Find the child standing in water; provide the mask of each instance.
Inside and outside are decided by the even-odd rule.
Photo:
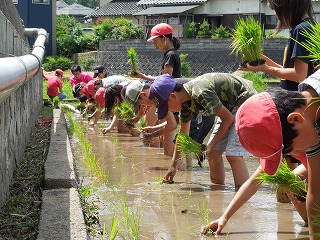
[[[214,115],[218,116],[221,120],[217,125],[207,146],[207,153],[209,164],[211,182],[224,184],[224,177],[225,171],[221,156],[225,150],[226,156],[231,166],[236,187],[240,186],[249,178],[249,173],[245,162],[242,156],[251,155],[245,151],[239,142],[234,127],[234,116],[238,108],[244,101],[255,93],[252,82],[232,74],[222,73],[209,73],[198,77],[184,84],[179,84],[172,78],[168,75],[161,75],[151,84],[148,97],[158,109],[158,118],[162,119],[166,117],[169,111],[176,112],[180,112],[181,123],[180,132],[185,134],[189,134],[190,120],[200,112],[204,115],[210,116]],[[185,164],[184,160],[180,159],[180,154],[175,147],[172,163],[167,173],[164,178],[164,181],[172,182],[177,170],[181,165]]]

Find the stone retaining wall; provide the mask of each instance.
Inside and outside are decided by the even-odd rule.
[[[130,69],[128,62],[127,49],[131,47],[135,48],[137,55],[137,62],[138,70],[146,74],[154,75],[158,75],[161,68],[161,63],[163,52],[157,51],[152,43],[147,42],[144,40],[105,40],[100,42],[98,52],[93,52],[77,55],[76,62],[82,63],[85,57],[92,57],[96,60],[95,64],[101,64],[107,66],[109,71],[121,74],[126,74]],[[229,47],[232,39],[180,39],[181,45],[179,53],[189,54],[186,60],[190,63],[192,71],[192,76],[196,76],[210,72],[234,72],[238,67],[240,62],[240,58],[230,54],[231,50]],[[266,55],[278,63],[282,64],[283,52],[288,39],[267,39],[264,43],[264,51]]]
[[[42,76],[39,74],[24,84],[15,92],[7,98],[4,102],[0,103],[0,208],[3,204],[9,193],[9,187],[14,171],[19,164],[23,157],[24,151],[32,129],[42,106]],[[23,34],[23,28],[20,17],[12,1],[13,0],[0,0],[0,34],[0,58],[30,54],[29,48]]]

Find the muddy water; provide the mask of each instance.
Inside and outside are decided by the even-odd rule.
[[[268,186],[263,186],[229,221],[222,234],[216,238],[208,236],[203,236],[199,234],[200,226],[205,224],[207,219],[217,219],[234,196],[235,192],[231,169],[226,161],[226,184],[222,186],[210,184],[209,172],[207,161],[204,162],[204,167],[200,168],[194,159],[192,170],[177,172],[174,184],[159,184],[159,179],[163,177],[171,161],[169,157],[162,155],[162,149],[144,147],[137,137],[133,137],[128,134],[120,134],[113,132],[103,136],[99,128],[88,128],[87,136],[92,144],[94,152],[101,162],[103,171],[108,173],[108,184],[101,184],[91,179],[91,185],[97,188],[96,194],[100,208],[99,213],[102,224],[106,224],[108,233],[111,225],[111,220],[113,216],[121,222],[119,229],[119,239],[134,239],[132,234],[126,224],[124,219],[140,219],[140,229],[135,231],[139,232],[139,239],[191,240],[198,239],[239,239],[243,240],[250,239],[268,240],[279,239],[308,239],[306,235],[308,229],[304,227],[304,223],[291,204],[276,203],[275,195]],[[256,158],[247,158],[247,164],[251,174],[257,168],[258,162]],[[132,217],[124,217],[124,210],[127,205]],[[83,163],[77,163],[83,174],[87,171]]]

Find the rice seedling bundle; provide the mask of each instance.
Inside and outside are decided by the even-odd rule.
[[[231,36],[233,40],[230,46],[232,50],[230,54],[235,54],[237,57],[240,52],[242,54],[242,58],[241,67],[245,67],[247,63],[254,66],[264,64],[265,60],[261,59],[263,51],[263,34],[264,30],[261,28],[259,23],[252,17],[247,17],[249,18],[236,20],[236,25],[232,32]]]
[[[259,181],[273,185],[276,189],[280,187],[282,187],[288,190],[301,200],[305,200],[306,198],[307,190],[307,186],[305,181],[300,179],[298,176],[293,173],[287,164],[286,161],[282,161],[279,168],[277,172],[274,176],[271,176],[265,173],[260,174],[260,176],[256,178]]]
[[[177,148],[178,151],[185,154],[185,155],[189,156],[192,154],[194,154],[196,156],[200,156],[202,155],[204,150],[205,150],[202,144],[199,143],[194,140],[188,135],[182,133],[178,133],[176,138]]]
[[[124,101],[122,101],[120,105],[121,106],[118,106],[114,107],[114,113],[118,115],[120,119],[123,119],[124,121],[132,118],[135,116],[133,111],[131,107],[130,108],[129,104]]]
[[[137,67],[136,60],[137,62],[137,54],[134,48],[133,49],[132,47],[128,49],[127,54],[128,52],[128,58],[129,56],[128,62],[130,63],[131,67],[131,73],[134,75],[136,75]]]
[[[305,28],[301,31],[301,35],[305,37],[306,37],[306,41],[302,42],[298,42],[297,40],[293,39],[291,39],[295,41],[298,43],[302,46],[310,53],[309,56],[303,56],[306,58],[310,58],[312,62],[313,61],[320,61],[320,22],[315,22],[317,23],[310,23],[310,28]]]

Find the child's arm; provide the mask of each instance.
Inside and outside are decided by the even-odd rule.
[[[103,134],[105,134],[112,130],[113,128],[117,126],[119,121],[117,116],[115,115],[114,115],[111,123],[107,128],[103,128],[102,130]]]
[[[143,128],[145,140],[150,141],[152,138],[161,136],[162,135],[166,134],[176,129],[177,125],[177,123],[172,112],[168,112],[167,116],[163,121],[163,122],[157,125],[150,127]]]
[[[97,108],[96,111],[89,116],[88,117],[89,120],[93,118],[94,118],[94,122],[90,124],[90,125],[94,126],[93,125],[97,124],[98,121],[101,115],[102,110],[99,108]]]
[[[209,226],[204,226],[200,229],[202,234],[206,234],[210,231],[214,232],[213,233],[218,235],[223,229],[226,225],[228,220],[235,214],[237,210],[247,202],[258,190],[261,184],[262,183],[256,180],[256,179],[263,171],[260,166],[258,168],[253,174],[240,188],[220,218],[211,222],[210,222]]]
[[[172,159],[172,163],[167,172],[164,178],[163,182],[173,182],[173,179],[177,171],[178,167],[180,167],[181,163],[181,158],[180,153],[177,149],[177,141],[175,144],[174,153]],[[189,122],[185,123],[182,122],[180,128],[180,133],[185,133],[183,134],[189,135],[190,124],[190,120]]]
[[[294,67],[290,68],[283,68],[282,66],[278,65],[274,66],[274,64],[269,65],[267,64],[268,63],[257,66],[251,66],[249,65],[242,69],[242,70],[247,71],[245,70],[254,71],[260,71],[282,79],[286,79],[297,82],[301,82],[307,77],[308,69],[308,64],[304,62],[298,58],[295,58],[294,65]]]

